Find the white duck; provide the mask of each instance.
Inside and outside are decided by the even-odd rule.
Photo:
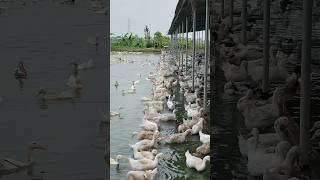
[[[171,95],[169,98],[168,96],[167,105],[167,106],[169,110],[173,110],[175,107],[175,105],[173,101],[172,100]]]
[[[190,109],[192,108],[187,109],[187,117],[191,118],[199,116],[203,113],[203,107],[202,109],[199,105],[196,109]]]
[[[141,101],[146,102],[147,101],[151,101],[152,99],[147,97],[143,97],[142,96]]]
[[[117,154],[116,159],[110,158],[110,165],[119,165],[120,163],[121,158],[122,160],[122,155],[118,155]]]
[[[191,155],[188,150],[185,154],[186,158],[186,163],[187,167],[191,168],[195,168],[197,171],[201,171],[205,170],[206,166],[206,162],[209,161],[210,161],[210,156],[206,156],[202,159],[199,158]]]
[[[248,147],[252,147],[251,143],[256,143],[255,140],[252,140],[256,137],[254,136],[258,136],[258,147],[260,148],[264,148],[272,146],[276,146],[280,141],[284,141],[288,139],[287,138],[285,134],[282,130],[283,129],[289,124],[289,121],[287,117],[280,117],[275,121],[274,125],[275,133],[269,133],[259,134],[259,132],[257,128],[253,128],[252,131],[252,135],[255,137],[251,137],[246,140],[240,135],[241,136],[238,136],[239,147],[240,151],[243,156],[247,156],[248,151]]]
[[[203,124],[204,118],[200,118],[198,122],[199,123],[197,123],[194,125],[193,125],[191,133],[194,134],[196,134],[200,132],[200,130],[201,132],[203,128]]]
[[[23,170],[28,167],[32,166],[33,162],[32,155],[33,151],[38,150],[46,150],[46,148],[36,142],[31,142],[27,147],[27,158],[26,162],[19,161],[13,160],[15,159],[6,158],[0,159],[0,172],[4,174],[11,174],[11,173]]]
[[[135,137],[139,140],[148,139],[152,140],[154,132],[155,131],[142,131],[138,132],[134,132],[132,133],[132,137]]]
[[[263,180],[282,180],[286,179],[286,180],[290,178],[292,171],[294,160],[300,153],[299,147],[297,146],[293,146],[289,151],[286,156],[285,160],[280,164],[276,166],[271,168],[264,171],[263,176]]]
[[[156,145],[157,141],[156,139],[158,138],[159,134],[158,130],[157,132],[154,133],[153,136],[152,140],[146,139],[140,141],[133,145],[128,145],[132,148],[136,147],[135,148],[139,151],[146,150],[148,150],[152,148]]]
[[[238,109],[244,117],[246,127],[250,130],[253,128],[264,128],[274,123],[274,121],[278,118],[279,114],[278,100],[280,93],[279,94],[280,90],[281,89],[277,88],[276,89],[273,93],[272,102],[264,105],[257,106],[253,100],[252,101],[252,96],[253,94],[251,90],[248,90],[247,95],[239,99],[237,106]]]
[[[127,179],[130,180],[155,180],[157,172],[157,168],[156,168],[152,170],[142,171],[129,171],[127,174]]]
[[[131,89],[127,90],[123,90],[121,91],[123,96],[129,94],[135,94],[135,90]]]
[[[200,130],[199,133],[200,137],[200,141],[204,144],[206,143],[210,143],[210,135],[202,133],[202,130]]]
[[[162,113],[160,114],[156,117],[153,119],[157,122],[162,121],[175,121],[176,119],[176,111],[178,110],[174,109],[172,113]]]
[[[188,129],[192,129],[193,126],[198,123],[199,119],[195,118],[191,119],[193,120],[187,120],[183,119],[183,124],[180,124],[178,127],[178,132],[183,132],[187,130]]]
[[[158,125],[156,123],[149,121],[145,119],[143,119],[143,124],[141,125],[139,125],[145,129],[145,130],[150,131],[157,131],[158,129]]]
[[[158,153],[160,154],[157,154],[154,160],[147,159],[143,159],[135,160],[131,158],[129,158],[129,162],[132,169],[133,170],[142,171],[151,170],[155,168],[156,168],[157,165],[160,157],[163,156],[163,153]]]
[[[151,152],[149,151],[141,151],[139,152],[135,146],[132,146],[132,147],[134,153],[133,155],[134,159],[144,159],[144,158],[153,160],[157,154],[157,150],[155,149],[154,148]]]
[[[253,147],[249,149],[248,154],[248,165],[247,165],[249,173],[254,176],[261,176],[264,172],[266,170],[276,166],[282,163],[284,160],[287,153],[290,148],[290,144],[285,141],[279,142],[275,149],[275,153],[266,152],[266,150],[257,148],[257,142],[255,145],[256,147]]]
[[[222,68],[224,72],[225,77],[227,81],[231,81],[235,82],[244,81],[246,80],[248,75],[247,74],[247,61],[242,61],[240,67],[237,66],[229,63],[230,62],[226,62],[224,63]]]
[[[191,129],[186,130],[185,132],[181,133],[172,134],[168,137],[166,137],[160,138],[163,140],[164,140],[165,143],[181,143],[185,142],[186,138],[186,137],[190,132],[191,134]]]

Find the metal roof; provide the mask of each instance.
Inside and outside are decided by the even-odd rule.
[[[175,14],[175,15],[171,23],[170,29],[169,29],[168,33],[169,35],[174,34],[175,30],[177,30],[182,23],[182,21],[184,25],[183,30],[184,34],[186,32],[185,28],[185,24],[187,17],[188,19],[188,32],[191,32],[192,28],[192,20],[193,22],[192,13],[192,6],[191,4],[193,3],[196,9],[196,31],[206,30],[205,29],[205,25],[206,5],[206,0],[179,0],[176,7]]]

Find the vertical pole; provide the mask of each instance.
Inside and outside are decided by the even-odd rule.
[[[205,32],[205,63],[204,80],[204,103],[203,107],[206,112],[207,108],[207,85],[208,67],[208,62],[209,58],[208,54],[209,48],[209,38],[208,40],[209,34],[209,0],[206,0],[206,15]]]
[[[222,20],[224,17],[224,4],[225,4],[224,0],[221,0],[221,7],[220,11],[221,9],[220,14]]]
[[[264,0],[264,25],[263,44],[263,56],[264,54],[263,63],[263,73],[262,88],[263,92],[267,92],[269,89],[269,44],[270,18],[270,4],[269,0]]]
[[[194,7],[193,12],[193,50],[192,65],[192,89],[194,92],[194,71],[195,61],[196,45],[196,10]]]
[[[242,42],[245,46],[247,42],[247,35],[246,31],[247,23],[247,0],[242,0],[242,17],[241,15],[242,19]]]
[[[181,62],[181,70],[183,73],[183,65],[184,55],[183,50],[184,52],[184,47],[182,44],[181,49],[181,55],[182,53]],[[184,42],[184,22],[183,20],[181,24],[182,35],[182,39]]]
[[[229,25],[230,23],[230,27],[233,27],[233,21],[234,11],[233,13],[234,0],[230,0],[229,11],[229,19],[230,17],[229,21],[230,19]]]
[[[301,88],[300,111],[300,145],[302,157],[301,160],[302,165],[308,165],[308,152],[310,144],[309,143],[310,109],[310,97],[311,91],[310,87],[311,81],[310,75],[311,71],[311,46],[312,24],[312,12],[313,0],[303,0],[303,27],[302,50],[301,74]]]
[[[188,56],[188,33],[189,29],[188,26],[189,28],[188,23],[188,17],[186,17],[186,51],[185,66],[185,75],[187,75],[187,70]]]
[[[178,62],[178,72],[180,69],[180,56],[181,58],[180,49],[181,48],[180,45],[181,47],[180,40],[180,24],[178,27],[178,60],[177,58]]]
[[[178,29],[176,29],[175,32],[175,39],[176,43],[174,44],[176,44],[176,48],[175,52],[176,56],[176,61],[178,58]]]

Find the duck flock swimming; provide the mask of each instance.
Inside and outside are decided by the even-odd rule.
[[[214,60],[219,67],[215,67],[217,73],[221,73],[225,81],[223,94],[230,97],[237,97],[236,107],[243,118],[242,125],[239,130],[238,142],[241,155],[247,159],[247,166],[249,175],[253,176],[257,176],[266,180],[284,180],[301,178],[303,173],[298,170],[299,161],[296,161],[301,154],[299,146],[299,126],[293,119],[286,108],[286,102],[294,97],[299,92],[300,84],[300,50],[299,41],[293,37],[288,37],[291,43],[289,48],[284,46],[286,37],[280,37],[278,32],[291,28],[296,23],[293,19],[297,17],[294,15],[302,5],[302,1],[271,1],[271,21],[272,35],[270,40],[269,57],[269,82],[271,86],[270,90],[266,92],[262,92],[263,66],[263,50],[261,44],[262,40],[257,27],[259,19],[253,15],[259,14],[253,10],[259,11],[258,3],[256,9],[252,8],[255,1],[248,1],[250,6],[248,14],[253,16],[248,19],[247,26],[252,29],[247,32],[247,43],[242,43],[241,30],[241,1],[234,1],[235,15],[232,27],[228,16],[224,18],[219,17],[213,26],[212,32],[214,39],[214,52],[212,56]],[[310,164],[315,173],[310,175],[314,180],[319,166],[320,155],[319,150],[319,121],[316,121],[310,132],[312,137],[310,140],[313,145],[309,154],[310,162],[315,162],[315,165]],[[272,22],[277,18],[278,21],[285,19],[289,23],[283,24]],[[216,3],[214,7],[219,7],[220,3]],[[319,3],[314,3],[315,6],[319,7]],[[302,29],[294,29],[298,31],[302,31]],[[315,10],[315,15],[319,12]],[[216,119],[213,121],[220,121]]]
[[[192,92],[192,81],[191,76],[183,75],[182,70],[178,68],[177,62],[175,61],[176,57],[169,53],[163,51],[155,73],[150,73],[148,79],[154,84],[151,93],[151,98],[143,97],[141,100],[145,105],[143,112],[144,115],[141,126],[142,130],[138,132],[133,132],[133,137],[140,141],[129,145],[133,152],[133,158],[128,158],[131,169],[127,174],[128,180],[134,180],[155,179],[156,175],[158,171],[157,167],[160,160],[165,161],[169,159],[165,154],[158,152],[157,147],[164,144],[173,143],[177,144],[186,143],[187,135],[199,135],[202,145],[195,149],[185,151],[186,162],[187,168],[193,168],[199,172],[205,170],[210,160],[210,135],[204,133],[204,121],[208,121],[206,112],[204,110],[201,95],[200,93],[203,91],[203,80],[199,77],[195,79],[195,90]],[[180,91],[185,97],[185,103],[184,105],[187,117],[181,124],[177,120],[177,104],[180,102],[175,102],[175,90]],[[168,135],[163,135],[162,133],[165,129],[162,125],[171,121],[179,125],[175,133]],[[122,155],[117,155],[115,160],[110,157],[110,164],[115,164],[118,168],[121,159],[123,159]],[[134,81],[130,90],[134,93],[135,89],[135,83]],[[199,71],[197,76],[201,76],[201,71]],[[191,67],[187,73],[191,72]]]

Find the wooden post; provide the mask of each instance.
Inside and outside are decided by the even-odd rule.
[[[263,57],[264,55],[263,62],[263,71],[262,88],[263,92],[267,92],[269,89],[269,44],[270,18],[270,4],[269,0],[264,0],[264,23],[263,46]]]
[[[301,158],[301,162],[303,166],[309,164],[308,157],[308,153],[310,146],[309,142],[310,118],[310,109],[311,79],[310,75],[311,71],[311,53],[312,19],[312,12],[313,0],[303,0],[303,26],[302,49],[301,73],[301,87],[300,110],[300,138]]]

